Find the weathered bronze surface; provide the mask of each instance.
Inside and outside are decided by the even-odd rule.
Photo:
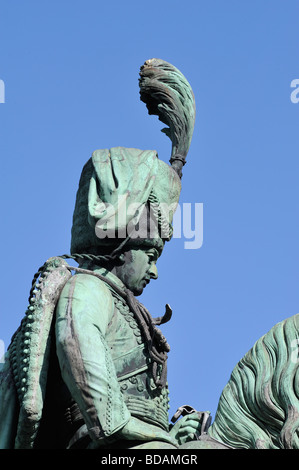
[[[0,448],[19,448],[162,449],[298,448],[299,398],[298,358],[292,355],[292,348],[298,344],[298,315],[279,324],[257,342],[236,367],[221,396],[213,424],[208,412],[199,412],[189,406],[181,406],[170,424],[168,413],[167,359],[170,348],[159,328],[160,324],[170,320],[172,311],[167,304],[164,316],[155,319],[137,299],[151,279],[156,279],[158,275],[156,264],[172,234],[172,219],[180,197],[182,172],[192,138],[195,116],[195,102],[191,87],[185,77],[173,65],[158,59],[153,59],[142,65],[140,73],[140,97],[146,104],[150,114],[156,114],[168,127],[163,130],[172,142],[170,165],[159,160],[155,151],[118,147],[95,151],[82,170],[74,211],[70,254],[51,258],[43,265],[34,277],[27,312],[8,349],[0,374]],[[67,264],[68,257],[78,261],[77,268]]]

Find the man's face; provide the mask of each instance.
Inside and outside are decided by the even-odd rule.
[[[131,290],[136,296],[141,295],[144,289],[151,279],[157,279],[158,275],[156,264],[159,254],[155,248],[141,248],[139,249],[135,249],[129,250],[124,253],[125,261],[123,265],[119,266],[115,269],[115,274],[120,278],[127,288]]]

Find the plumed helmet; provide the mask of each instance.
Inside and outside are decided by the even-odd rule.
[[[179,177],[172,167],[158,159],[156,151],[150,150],[146,151],[130,148],[116,147],[109,149],[96,150],[83,168],[78,188],[73,219],[71,247],[71,253],[89,253],[100,254],[101,252],[114,249],[126,240],[126,245],[131,247],[141,245],[153,246],[162,251],[165,241],[171,240],[172,232],[172,218],[178,204],[181,188],[181,182]]]
[[[160,59],[150,59],[141,66],[139,79],[140,99],[146,104],[149,114],[156,114],[168,127],[162,130],[170,139],[172,143],[170,166],[159,159],[156,151],[117,147],[109,149],[96,150],[83,169],[78,189],[73,219],[71,253],[92,253],[96,255],[113,251],[123,245],[136,246],[141,244],[153,246],[162,251],[165,241],[171,240],[172,232],[172,218],[178,203],[181,189],[182,167],[186,162],[186,158],[191,142],[195,119],[195,101],[191,86],[181,72],[171,64]]]

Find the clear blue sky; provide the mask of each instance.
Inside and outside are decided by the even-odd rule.
[[[176,239],[169,243],[158,263],[159,279],[150,284],[141,299],[155,317],[163,313],[165,303],[170,303],[174,312],[172,321],[162,327],[171,347],[169,359],[170,414],[183,404],[189,404],[200,410],[210,410],[214,416],[220,394],[237,362],[273,324],[299,312],[298,239],[299,105],[291,102],[291,81],[299,78],[299,1],[253,0],[182,0],[125,1],[1,1],[0,5],[0,79],[5,83],[5,103],[0,103],[1,207],[1,238],[2,258],[0,336],[6,347],[25,312],[32,276],[48,257],[69,252],[71,223],[77,186],[82,168],[94,149],[121,146],[157,150],[161,159],[168,162],[171,143],[160,131],[162,125],[155,116],[148,116],[145,105],[139,101],[138,76],[139,68],[147,58],[158,57],[172,63],[182,71],[191,83],[197,103],[197,116],[194,135],[184,172],[181,202],[204,203],[203,246],[197,250],[185,250],[183,239]]]

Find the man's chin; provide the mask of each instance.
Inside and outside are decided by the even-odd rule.
[[[143,292],[144,288],[142,287],[138,288],[136,288],[132,289],[133,294],[137,297],[138,296],[140,296]]]
[[[149,282],[150,281],[142,281],[139,286],[135,286],[131,289],[134,295],[136,296],[140,296],[143,292],[145,288]]]

